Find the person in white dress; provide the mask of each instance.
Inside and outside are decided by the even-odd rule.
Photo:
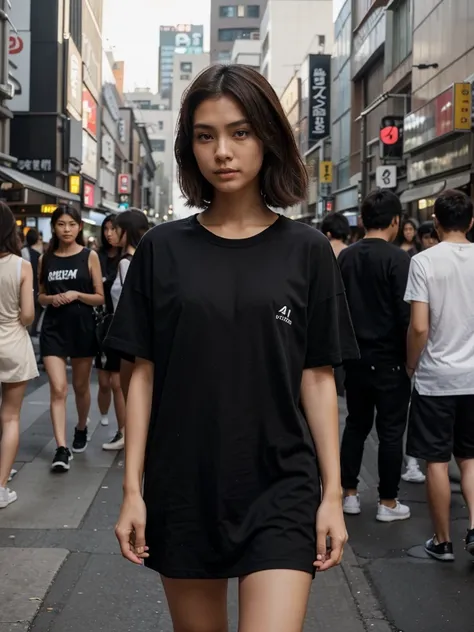
[[[16,493],[10,490],[7,485],[18,450],[19,437],[20,413],[28,381],[38,376],[38,372],[33,347],[27,328],[32,324],[35,315],[32,266],[20,256],[16,222],[12,213],[7,205],[0,201],[0,379],[2,398],[0,409],[0,426],[1,430],[0,449],[0,510],[18,499]]]

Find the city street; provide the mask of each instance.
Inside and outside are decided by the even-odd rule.
[[[132,566],[120,557],[113,530],[120,504],[123,455],[103,452],[100,445],[114,432],[113,418],[108,428],[97,426],[98,414],[96,403],[97,385],[93,384],[93,404],[90,428],[92,439],[86,452],[75,457],[69,474],[57,476],[48,472],[53,445],[48,408],[48,386],[43,374],[30,388],[23,408],[21,447],[18,459],[18,473],[12,485],[19,495],[18,501],[0,513],[0,601],[0,632],[79,632],[84,630],[114,632],[171,632],[172,628],[158,576],[146,569]],[[314,584],[305,632],[468,632],[474,617],[472,594],[473,564],[461,547],[466,524],[462,499],[458,493],[453,497],[456,564],[444,565],[424,559],[419,545],[431,534],[423,486],[403,485],[401,498],[411,505],[413,518],[405,523],[379,524],[375,522],[376,480],[375,442],[371,439],[365,461],[362,490],[363,514],[347,520],[351,539],[342,568],[316,577]],[[232,583],[229,597],[231,629],[236,630],[236,584]],[[71,433],[75,422],[74,404],[71,396],[68,405]]]

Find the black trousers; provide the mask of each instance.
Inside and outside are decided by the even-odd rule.
[[[374,421],[374,412],[376,411],[375,421],[379,442],[378,462],[379,480],[379,497],[384,500],[397,499],[403,459],[403,442],[410,397],[410,381],[403,365],[376,367],[357,363],[346,370],[345,388],[348,413],[341,446],[341,461],[342,483],[344,489],[357,489],[365,442],[372,429]]]

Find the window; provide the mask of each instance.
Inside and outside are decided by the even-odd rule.
[[[232,18],[237,17],[237,6],[235,5],[221,5],[219,8],[219,17],[228,18]]]
[[[218,54],[218,61],[221,62],[227,62],[231,60],[231,51],[219,51]]]
[[[248,5],[247,8],[247,17],[252,18],[259,18],[260,16],[260,6],[258,5]]]
[[[180,62],[180,72],[185,73],[192,73],[192,62]]]
[[[412,50],[412,0],[400,0],[394,6],[393,10],[387,13],[387,30],[386,55],[385,53],[386,65],[385,72],[387,76],[397,68],[409,55]]]
[[[163,130],[164,126],[164,125],[163,121],[158,121],[158,130],[161,131]]]
[[[165,150],[165,140],[161,139],[151,139],[150,142],[152,149],[153,152],[164,152]]]
[[[260,32],[258,28],[226,28],[218,30],[218,37],[219,41],[228,41],[230,42],[241,39],[251,39],[251,34]]]
[[[243,5],[238,5],[237,12],[238,18],[245,17],[245,6]]]

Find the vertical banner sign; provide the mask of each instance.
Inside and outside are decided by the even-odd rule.
[[[13,99],[8,103],[8,107],[14,112],[26,112],[30,110],[30,87],[31,65],[31,33],[30,29],[31,17],[31,0],[17,0],[11,3],[11,9],[8,16],[14,28],[11,29],[9,36],[9,72],[12,77],[12,83],[15,89],[15,93]]]
[[[320,171],[319,178],[321,184],[332,184],[332,162],[328,161],[320,161]]]
[[[454,129],[457,131],[471,131],[471,122],[472,100],[471,85],[468,83],[456,83],[454,86]]]
[[[330,135],[330,112],[331,108],[330,97],[331,75],[330,76],[331,62],[331,55],[321,55],[311,54],[309,61],[309,70],[310,74],[309,81],[309,141],[316,142]]]

